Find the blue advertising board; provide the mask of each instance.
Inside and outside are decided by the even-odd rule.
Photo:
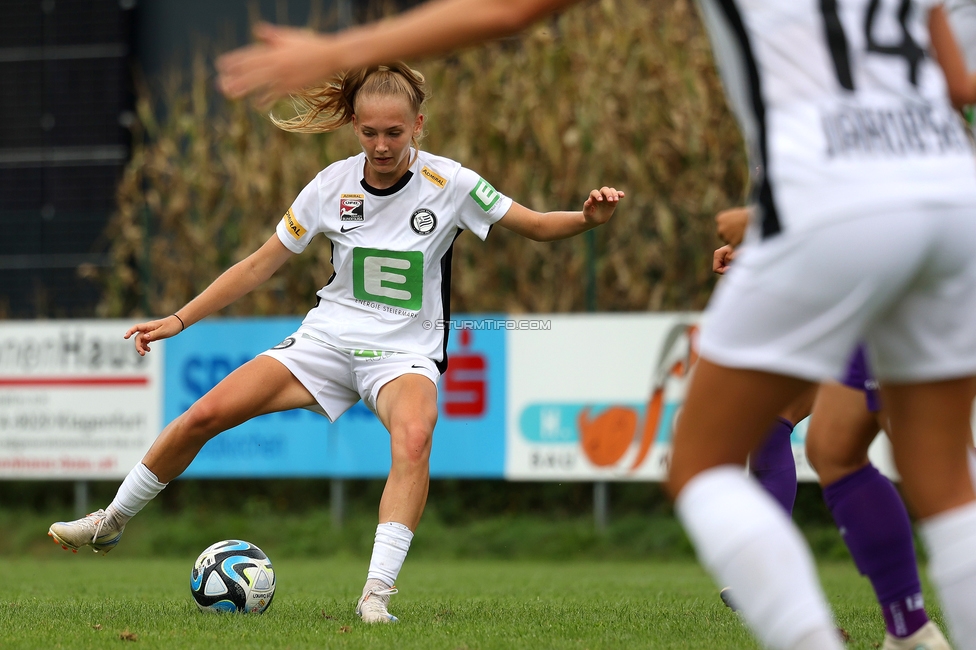
[[[387,476],[390,464],[389,434],[371,411],[360,401],[333,424],[321,415],[303,409],[261,416],[223,433],[207,443],[183,476],[188,478],[293,477],[377,478]],[[430,460],[432,478],[501,478],[505,470],[505,330],[493,329],[453,331],[450,338],[448,370],[439,383],[439,414]],[[163,420],[168,424],[237,367],[286,338],[298,328],[301,318],[212,319],[197,324],[166,343]]]

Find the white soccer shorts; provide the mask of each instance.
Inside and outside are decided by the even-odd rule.
[[[839,378],[858,339],[867,341],[871,363],[878,379],[899,383],[922,382],[976,375],[976,210],[933,208],[919,211],[861,217],[799,234],[788,233],[745,244],[712,298],[705,314],[700,342],[701,355],[718,365],[761,370],[818,381],[828,378]]]
[[[301,328],[276,346],[262,353],[282,363],[305,387],[315,399],[319,407],[316,411],[321,412],[334,422],[360,399],[375,413],[377,399],[382,386],[405,374],[419,374],[428,378],[436,386],[440,377],[435,363],[426,357],[417,354],[371,350],[347,350],[330,345],[305,328]]]

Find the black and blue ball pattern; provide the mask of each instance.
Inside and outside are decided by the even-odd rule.
[[[191,593],[200,610],[212,612],[262,613],[269,607],[273,598],[276,584],[275,573],[270,560],[262,550],[253,544],[240,540],[225,540],[212,545],[202,552],[194,564],[190,578]]]

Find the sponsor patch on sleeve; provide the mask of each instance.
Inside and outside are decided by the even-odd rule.
[[[288,230],[295,239],[300,239],[307,231],[298,221],[293,212],[292,208],[289,208],[285,214],[283,220]]]
[[[496,190],[486,181],[482,178],[479,178],[478,182],[470,194],[474,201],[486,212],[490,210],[500,198],[500,193]]]
[[[426,166],[424,166],[421,171],[422,176],[437,186],[442,189],[446,186],[447,180]]]

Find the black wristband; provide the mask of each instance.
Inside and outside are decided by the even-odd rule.
[[[181,324],[181,332],[186,329],[185,328],[185,324],[182,319],[177,313],[171,314],[178,319]]]

